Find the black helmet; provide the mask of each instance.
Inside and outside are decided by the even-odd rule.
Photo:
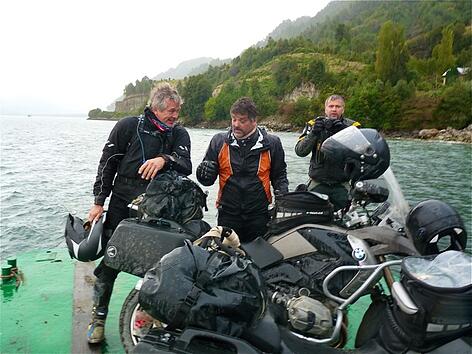
[[[358,180],[374,179],[380,176],[386,171],[389,166],[390,160],[390,153],[388,145],[384,138],[374,129],[361,129],[351,126],[337,133],[325,140],[321,147],[321,151],[331,163],[341,164],[344,168],[345,174],[352,184]]]
[[[437,254],[447,250],[455,250],[462,251],[466,248],[467,240],[467,234],[463,223],[458,213],[450,205],[438,200],[430,199],[421,202],[411,209],[407,216],[406,221],[405,230],[407,234],[413,241],[416,248],[421,255],[426,255]],[[440,238],[441,242],[438,245]]]
[[[88,221],[84,223],[82,219],[73,216],[69,214],[66,222],[64,235],[65,237],[70,256],[80,261],[86,262],[95,260],[103,256],[104,252],[102,241],[103,225],[105,213],[96,222],[94,221],[91,225]]]

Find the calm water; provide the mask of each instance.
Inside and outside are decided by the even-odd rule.
[[[50,248],[63,244],[63,232],[65,217],[69,212],[84,218],[93,202],[92,188],[102,147],[115,122],[99,121],[88,121],[83,117],[18,117],[0,116],[0,254],[2,258],[28,250]],[[388,142],[391,149],[392,167],[402,187],[406,198],[412,204],[427,198],[435,198],[448,202],[458,210],[466,223],[470,235],[472,228],[472,146],[461,144],[393,140]],[[306,181],[309,158],[298,158],[293,150],[297,137],[297,133],[278,133],[285,147],[290,189]],[[192,160],[195,168],[202,158],[209,142],[216,130],[189,129],[192,142]],[[210,210],[204,218],[213,225],[217,214],[214,208],[217,185],[208,188]],[[469,234],[469,250],[471,245]]]

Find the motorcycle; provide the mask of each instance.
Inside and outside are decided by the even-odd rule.
[[[470,353],[472,342],[472,297],[472,283],[470,278],[471,256],[460,251],[448,251],[433,257],[408,257],[402,260],[387,261],[381,264],[358,266],[342,266],[332,271],[323,282],[324,295],[338,303],[335,325],[330,337],[323,340],[317,340],[292,331],[276,323],[270,311],[267,311],[265,317],[238,337],[230,336],[199,328],[186,328],[181,331],[170,330],[160,327],[154,327],[144,336],[134,349],[133,353],[278,353],[282,354],[295,353],[366,353],[388,354],[395,353]],[[330,347],[325,344],[334,341],[340,334],[345,313],[348,306],[356,302],[366,289],[371,288],[378,280],[378,276],[383,270],[401,265],[401,280],[394,282],[390,295],[384,295],[380,306],[375,306],[382,323],[376,323],[377,329],[371,336],[356,344],[357,350],[346,350]],[[371,272],[362,286],[346,298],[333,294],[330,289],[330,283],[337,274],[353,270]]]
[[[330,149],[335,152],[344,151],[346,166],[350,168],[354,181],[350,192],[352,199],[349,209],[334,213],[326,196],[307,191],[293,192],[276,197],[272,219],[267,236],[240,246],[261,270],[273,308],[273,317],[286,328],[281,331],[307,338],[308,342],[323,343],[341,347],[346,343],[347,334],[344,310],[336,299],[327,295],[323,284],[329,273],[335,272],[331,283],[331,290],[338,298],[349,298],[355,295],[377,294],[378,299],[383,293],[374,286],[383,277],[389,289],[394,285],[394,277],[389,268],[378,265],[385,263],[389,257],[418,255],[414,240],[405,231],[405,221],[409,208],[393,173],[383,159],[380,164],[376,155],[385,150],[385,144],[371,144],[357,128],[347,128],[328,139],[323,145],[328,153]],[[105,263],[109,266],[141,277],[166,254],[183,245],[185,240],[195,241],[200,235],[198,229],[160,218],[126,219],[117,228],[107,246],[105,254]],[[163,329],[166,324],[149,316],[140,306],[138,296],[142,279],[125,299],[120,316],[120,335],[126,351],[130,352],[150,330]],[[372,338],[378,329],[368,324],[374,321],[365,321],[360,331],[364,338]],[[381,139],[375,131],[365,129],[372,142],[377,142]],[[334,271],[346,266],[353,267],[342,273]],[[313,325],[313,316],[320,321]]]

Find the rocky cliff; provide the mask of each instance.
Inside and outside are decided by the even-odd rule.
[[[135,94],[126,97],[122,100],[120,101],[116,101],[115,106],[115,112],[132,112],[140,108],[147,103],[148,98],[148,94]]]

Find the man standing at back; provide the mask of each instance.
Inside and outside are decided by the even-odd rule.
[[[328,195],[328,196],[336,211],[347,206],[348,200],[348,191],[346,187],[348,180],[345,174],[343,166],[338,165],[332,161],[327,161],[320,150],[321,145],[326,139],[349,126],[361,126],[358,122],[348,119],[343,116],[345,106],[345,102],[343,97],[339,95],[330,95],[325,102],[325,117],[318,117],[308,122],[305,127],[295,147],[295,151],[298,156],[304,157],[312,153],[310,162],[309,173],[310,180],[307,184],[308,190]]]
[[[229,227],[236,231],[242,241],[249,241],[266,233],[269,219],[268,206],[272,202],[271,183],[275,191],[288,192],[288,184],[284,152],[279,138],[268,133],[263,129],[257,126],[257,109],[255,104],[249,97],[242,97],[233,104],[230,111],[231,117],[231,128],[228,132],[218,133],[212,139],[202,162],[197,169],[197,178],[200,183],[206,186],[212,185],[219,176],[219,191],[216,203],[218,210],[218,225]]]
[[[179,114],[182,100],[177,91],[167,83],[162,83],[152,91],[150,99],[150,106],[144,109],[144,114],[139,117],[128,117],[117,122],[105,144],[99,164],[94,189],[95,200],[88,217],[89,221],[97,220],[104,212],[104,204],[107,197],[112,193],[104,225],[103,248],[114,230],[122,220],[130,216],[130,210],[127,205],[139,195],[145,192],[147,186],[152,178],[159,172],[172,169],[186,176],[191,174],[192,168],[190,157],[190,136],[184,127],[175,124]],[[92,318],[87,331],[87,338],[89,343],[101,343],[104,339],[104,325],[115,280],[119,272],[105,265],[103,259],[93,272],[96,277],[93,293],[94,306],[92,313]]]

